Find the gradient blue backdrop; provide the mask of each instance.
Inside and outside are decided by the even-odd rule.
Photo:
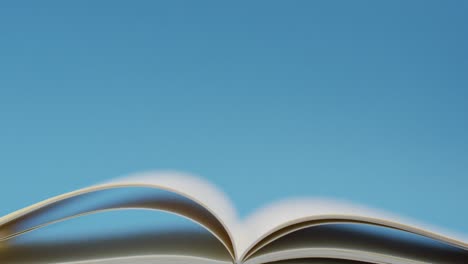
[[[176,169],[201,175],[223,188],[237,205],[242,216],[271,201],[290,196],[325,196],[342,198],[384,209],[468,234],[468,4],[463,1],[357,1],[248,1],[244,2],[194,1],[72,1],[39,2],[10,1],[0,3],[0,215],[57,194],[128,173],[156,169]]]

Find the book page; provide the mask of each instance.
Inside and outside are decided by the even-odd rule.
[[[198,228],[184,228],[186,229],[170,231],[154,229],[128,232],[119,234],[93,235],[79,238],[67,237],[59,239],[51,239],[47,241],[37,241],[29,239],[20,239],[11,243],[8,249],[0,254],[0,263],[20,264],[61,263],[160,263],[205,263],[220,264],[233,263],[230,255],[219,241],[204,229]]]
[[[290,259],[281,261],[277,261],[269,263],[270,264],[368,264],[368,263],[357,261],[346,260],[340,259],[318,258],[312,258],[306,259],[308,258],[304,258],[302,259]]]
[[[468,249],[468,245],[467,240],[458,235],[433,227],[410,220],[373,209],[344,202],[321,199],[293,199],[278,202],[257,211],[247,218],[244,222],[245,233],[241,245],[240,249],[243,253],[240,255],[240,259],[245,259],[267,244],[287,234],[310,226],[331,223],[341,223],[345,222],[354,223],[364,223],[388,227],[403,230],[435,239],[466,249]]]
[[[301,258],[324,258],[345,259],[373,263],[391,264],[436,263],[465,263],[464,260],[468,259],[468,251],[423,237],[403,231],[389,230],[388,228],[357,224],[331,224],[306,228],[287,235],[262,248],[247,260],[246,264],[268,263],[274,261]]]
[[[236,229],[238,224],[236,213],[233,206],[223,193],[210,184],[195,177],[180,173],[166,172],[151,173],[139,174],[110,181],[56,196],[22,209],[0,218],[0,233],[3,237],[1,239],[5,240],[12,237],[41,227],[52,223],[87,214],[101,212],[107,210],[113,210],[131,208],[138,208],[163,210],[184,216],[204,226],[218,238],[226,247],[234,258],[235,246],[232,231]],[[75,202],[79,204],[79,200],[87,195],[100,191],[119,188],[130,188],[132,187],[153,188],[166,191],[177,195],[178,199],[171,199],[159,198],[151,200],[122,201],[111,204],[99,205],[92,208],[84,208],[69,214],[46,219],[48,215],[52,215],[51,209]],[[46,216],[45,220],[37,222],[33,219],[39,215]]]

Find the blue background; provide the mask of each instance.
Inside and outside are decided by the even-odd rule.
[[[180,1],[155,2],[151,1],[115,1],[37,2],[11,1],[0,3],[0,215],[60,193],[133,172],[157,169],[175,169],[200,175],[219,186],[233,199],[242,217],[268,202],[291,196],[324,196],[345,199],[380,208],[468,234],[468,48],[468,5],[463,1],[377,1],[258,1],[254,2]]]

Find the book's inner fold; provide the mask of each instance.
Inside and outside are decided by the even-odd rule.
[[[1,235],[0,243],[10,243],[10,240],[15,237],[55,223],[82,216],[109,211],[131,209],[160,210],[187,218],[202,226],[223,244],[226,250],[233,255],[233,247],[229,235],[221,223],[205,208],[199,204],[189,199],[177,194],[168,191],[138,187],[129,187],[125,188],[108,189],[90,192],[64,199],[39,208],[16,218],[13,220],[0,226]]]
[[[302,258],[331,258],[384,264],[391,263],[399,264],[408,263],[465,263],[468,258],[468,252],[464,250],[439,241],[422,236],[389,228],[360,224],[326,224],[302,229],[281,237],[260,249],[249,258],[245,263],[252,264],[264,263],[283,260]]]

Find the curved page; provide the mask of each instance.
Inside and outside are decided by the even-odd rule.
[[[220,242],[205,230],[189,229],[174,231],[148,230],[123,234],[87,236],[79,239],[75,238],[66,238],[59,240],[53,240],[37,242],[29,240],[15,241],[6,252],[0,255],[0,263],[20,264],[61,263],[214,263],[232,263],[232,258]]]
[[[250,257],[246,264],[264,263],[280,260],[303,258],[328,258],[343,259],[374,263],[396,264],[449,263],[464,263],[468,257],[468,251],[427,238],[397,230],[352,224],[331,224],[307,228],[293,233],[279,239],[266,246]]]
[[[133,195],[130,197],[113,197],[110,201],[106,202],[99,199],[99,194],[114,191],[112,190],[102,190],[85,194],[57,202],[48,206],[41,208],[16,219],[8,224],[8,228],[5,228],[4,235],[1,240],[7,240],[25,233],[59,222],[78,217],[107,211],[131,209],[160,210],[184,217],[204,227],[217,238],[230,252],[232,249],[229,237],[224,228],[216,218],[215,218],[203,207],[189,199],[166,191],[153,190],[152,195]],[[132,188],[136,191],[142,191],[141,188]],[[86,207],[87,202],[93,202]]]
[[[365,262],[364,262],[345,260],[340,259],[324,258],[306,258],[302,259],[293,259],[295,260],[289,259],[290,260],[280,261],[270,262],[267,264],[369,264]]]
[[[245,232],[239,251],[244,252],[240,255],[240,259],[245,259],[267,244],[289,233],[308,226],[330,223],[339,223],[343,222],[356,223],[364,223],[393,228],[417,234],[445,242],[461,248],[468,249],[468,240],[464,239],[460,236],[440,229],[375,210],[343,202],[319,199],[298,199],[294,200],[288,200],[271,205],[255,213],[246,219],[244,224]]]
[[[86,214],[107,210],[111,210],[123,208],[142,208],[163,210],[175,213],[189,218],[194,221],[198,222],[215,234],[228,249],[233,257],[235,253],[235,246],[233,243],[233,235],[230,233],[232,228],[236,228],[237,223],[235,210],[226,197],[212,185],[194,177],[178,173],[166,172],[164,173],[146,173],[118,179],[108,182],[88,187],[53,197],[22,209],[0,218],[0,233],[4,240],[16,235],[38,228],[51,223]],[[104,190],[130,187],[139,187],[154,188],[171,192],[185,198],[178,201],[145,201],[131,202],[127,204],[117,204],[104,206],[57,218],[24,228],[23,223],[28,220],[29,216],[34,216],[38,214],[44,214],[53,207],[61,203],[70,201],[84,195]],[[204,208],[205,212],[199,208]]]

